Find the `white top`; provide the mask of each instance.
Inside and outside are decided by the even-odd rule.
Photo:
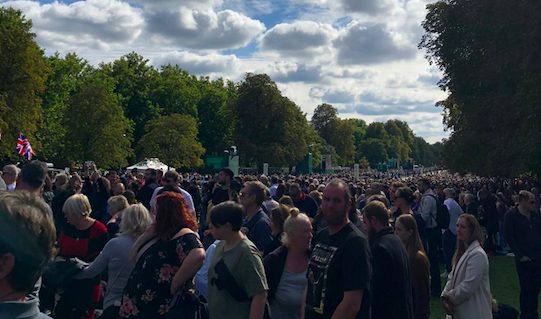
[[[13,183],[8,185],[7,186],[7,191],[10,192],[15,191],[16,187],[16,182]]]
[[[195,215],[195,209],[193,200],[191,195],[186,191],[180,187],[179,188],[188,206],[192,211]],[[156,197],[158,194],[163,188],[163,186],[160,186],[155,189],[153,193],[150,201],[150,205],[151,209],[154,209],[156,204]]]
[[[487,256],[478,241],[473,241],[454,267],[452,271],[449,275],[447,283],[442,293],[442,296],[448,297],[455,307],[455,312],[453,316],[447,316],[447,319],[492,319],[492,298],[490,290],[489,275],[489,265]]]

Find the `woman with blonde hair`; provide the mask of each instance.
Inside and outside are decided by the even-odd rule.
[[[86,268],[81,273],[76,276],[77,279],[92,278],[100,274],[107,269],[108,271],[108,277],[107,288],[104,301],[102,319],[118,318],[122,294],[134,265],[130,252],[135,240],[152,224],[152,219],[147,209],[141,204],[136,204],[128,207],[123,212],[119,235],[108,242],[98,257]]]
[[[462,214],[457,221],[457,243],[455,253],[452,260],[453,266],[446,285],[441,295],[442,301],[447,314],[447,319],[463,319],[467,318],[486,319],[492,318],[491,297],[489,278],[489,265],[487,256],[482,247],[483,237],[481,228],[477,220],[473,215],[467,214]]]
[[[61,230],[58,238],[59,256],[65,258],[78,258],[86,262],[92,262],[102,250],[108,239],[107,228],[101,222],[90,217],[91,211],[91,206],[87,196],[80,194],[76,194],[69,197],[65,202],[62,210],[68,223]],[[99,301],[100,291],[99,278],[94,278],[74,283],[74,287],[68,288],[65,290],[78,289],[75,285],[82,287],[90,287],[88,293],[88,298],[83,298],[94,304]],[[66,296],[56,307],[56,312],[59,317],[70,316],[68,315],[72,310],[73,306],[79,300],[72,300],[71,296]],[[94,319],[95,314],[94,310],[90,310],[82,318]]]
[[[108,233],[110,238],[113,238],[118,233],[123,211],[124,210],[129,207],[128,199],[122,195],[117,195],[109,198],[107,202],[108,209],[106,210],[111,217],[107,223],[107,227]]]
[[[412,214],[403,214],[396,219],[395,226],[395,233],[401,240],[405,247],[408,254],[412,291],[414,315],[414,319],[428,319],[430,316],[430,286],[429,282],[430,276],[430,270],[429,261],[422,245],[418,230],[417,224]]]
[[[306,273],[308,267],[309,257],[308,251],[312,237],[312,226],[309,217],[303,213],[299,213],[299,210],[293,209],[284,223],[284,234],[282,238],[283,245],[265,257],[264,262],[265,271],[269,288],[268,295],[272,316],[276,318],[301,318],[301,313],[304,313],[304,293],[307,284]]]

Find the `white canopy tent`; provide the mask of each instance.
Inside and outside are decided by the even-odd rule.
[[[163,163],[157,158],[145,158],[145,159],[131,166],[127,167],[127,170],[131,171],[135,169],[139,171],[143,171],[149,168],[159,170],[165,172],[172,169],[167,166],[167,165]]]

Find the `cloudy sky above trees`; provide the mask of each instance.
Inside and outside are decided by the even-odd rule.
[[[343,118],[361,118],[369,122],[395,118],[407,121],[416,134],[433,143],[448,135],[443,129],[441,109],[434,107],[436,101],[444,99],[445,94],[436,86],[441,74],[434,66],[430,66],[417,46],[423,33],[421,23],[426,13],[427,0],[132,0],[42,1],[0,1],[0,5],[21,9],[33,21],[38,43],[45,49],[47,54],[74,52],[95,64],[114,60],[131,51],[135,51],[147,58],[156,66],[168,63],[177,64],[194,74],[240,80],[246,72],[267,73],[277,82],[283,94],[295,101],[310,118],[316,106],[324,102],[334,105]]]

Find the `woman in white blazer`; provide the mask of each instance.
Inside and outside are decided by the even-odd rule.
[[[447,315],[446,319],[492,319],[491,296],[489,278],[489,265],[487,256],[481,245],[483,238],[481,228],[475,217],[469,214],[462,214],[457,221],[457,244],[453,260],[453,267],[441,296]]]

